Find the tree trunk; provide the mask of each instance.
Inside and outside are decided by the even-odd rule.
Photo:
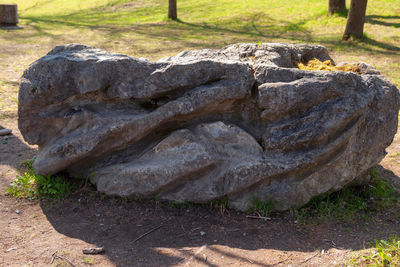
[[[18,22],[17,4],[0,4],[0,25],[7,26],[16,26]]]
[[[177,0],[169,0],[168,19],[169,18],[173,20],[177,20]]]
[[[344,12],[346,11],[346,0],[329,0],[329,15],[334,15],[332,14]]]
[[[363,32],[366,12],[367,4],[367,0],[352,0],[351,3],[349,12],[346,26],[344,34],[342,39],[347,40],[352,36],[357,38],[361,38],[363,36]]]

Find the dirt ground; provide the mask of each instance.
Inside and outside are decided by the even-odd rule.
[[[6,137],[0,137],[0,266],[7,266],[148,266],[328,266],[343,265],[358,252],[368,248],[372,241],[389,237],[400,232],[400,217],[398,211],[389,208],[372,215],[368,220],[360,218],[355,221],[334,221],[326,220],[315,223],[299,224],[289,212],[272,215],[271,220],[264,220],[247,218],[246,214],[230,210],[225,212],[209,206],[171,207],[167,204],[154,201],[137,201],[106,197],[98,193],[89,186],[79,190],[60,202],[18,200],[5,195],[5,190],[18,173],[17,169],[21,161],[33,157],[36,153],[36,148],[26,144],[17,128],[17,119],[11,118],[3,121],[1,126],[13,129],[13,134]],[[394,142],[388,149],[388,155],[381,163],[379,170],[381,176],[388,179],[399,188],[400,135],[397,135]],[[91,247],[104,247],[105,255],[83,255],[82,249]]]
[[[216,208],[205,206],[171,207],[167,204],[154,201],[136,201],[105,197],[89,186],[79,190],[61,202],[36,201],[20,200],[6,196],[5,191],[11,182],[18,174],[19,162],[32,158],[37,152],[36,148],[25,143],[17,127],[16,100],[19,80],[22,70],[41,55],[50,50],[53,44],[47,46],[37,50],[30,49],[28,54],[27,46],[10,47],[10,56],[14,56],[13,65],[4,61],[0,62],[0,74],[7,83],[1,87],[0,126],[13,129],[13,133],[6,137],[0,137],[0,266],[182,266],[341,266],[349,260],[366,251],[374,240],[385,239],[400,232],[400,219],[399,212],[390,208],[376,213],[367,219],[361,217],[354,221],[342,221],[326,220],[316,223],[300,224],[290,212],[275,214],[268,220],[246,218],[247,214],[229,210],[224,212]],[[389,180],[400,190],[400,135],[397,135],[392,145],[387,149],[388,154],[379,167],[380,176]],[[83,255],[82,249],[91,247],[104,247],[105,255]]]

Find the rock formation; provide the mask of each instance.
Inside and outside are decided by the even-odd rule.
[[[217,50],[208,49],[184,52],[155,62],[107,52],[87,46],[75,44],[57,47],[29,67],[22,77],[19,95],[19,128],[27,143],[39,145],[39,153],[33,165],[39,174],[53,174],[66,170],[73,177],[89,177],[99,190],[110,195],[131,196],[203,203],[227,196],[229,206],[242,210],[250,208],[256,198],[262,201],[273,200],[275,209],[283,210],[304,205],[311,197],[330,191],[338,190],[348,183],[362,183],[369,179],[368,170],[380,162],[397,129],[399,102],[398,90],[369,65],[359,64],[361,73],[335,71],[331,72],[301,70],[295,67],[297,62],[305,62],[315,58],[322,61],[331,59],[326,49],[322,46],[277,44],[236,44]]]

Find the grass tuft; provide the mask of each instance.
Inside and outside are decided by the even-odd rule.
[[[269,200],[261,201],[257,198],[255,198],[254,201],[254,205],[252,209],[252,212],[254,212],[263,217],[267,217],[273,210],[273,205],[274,205],[273,201]]]
[[[60,199],[66,196],[75,189],[75,185],[67,181],[65,177],[61,175],[54,176],[50,175],[45,176],[37,174],[32,166],[34,160],[32,159],[21,162],[21,166],[24,170],[23,175],[17,175],[16,179],[12,182],[7,190],[8,195],[20,198],[35,199],[47,198],[56,199]]]
[[[398,197],[393,188],[388,182],[378,177],[377,172],[374,168],[370,173],[371,179],[369,184],[361,186],[345,186],[342,190],[325,195],[313,197],[307,205],[297,211],[298,220],[302,221],[307,218],[316,218],[347,219],[358,212],[362,212],[367,213],[376,211],[380,209],[385,208],[398,201]]]
[[[222,214],[226,213],[228,210],[228,196],[224,196],[220,198],[211,202],[210,203],[210,208],[214,208],[218,210]]]
[[[349,260],[350,265],[355,266],[382,266],[386,267],[393,266],[400,266],[400,240],[395,236],[388,241],[386,240],[375,241],[374,247],[368,254],[364,255],[360,255]]]

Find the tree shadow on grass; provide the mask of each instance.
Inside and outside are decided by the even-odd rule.
[[[273,251],[292,252],[313,252],[319,249],[328,250],[332,248],[358,250],[371,246],[374,240],[387,239],[400,231],[400,220],[396,211],[386,209],[378,210],[372,214],[367,214],[363,217],[357,215],[351,220],[326,219],[322,220],[311,219],[304,225],[296,222],[295,217],[289,212],[274,214],[269,221],[249,219],[245,213],[229,210],[222,213],[220,208],[207,205],[176,204],[170,205],[153,200],[130,200],[103,196],[87,186],[57,205],[43,201],[40,206],[52,225],[58,232],[71,238],[77,238],[105,249],[107,257],[118,266],[169,266],[184,263],[190,260],[201,262],[206,266],[217,266],[213,261],[221,262],[222,258],[231,263],[254,264],[258,266],[273,266],[276,260],[269,257]]]
[[[178,42],[180,46],[199,48],[204,47],[206,42],[208,47],[215,47],[234,42],[274,42],[278,41],[293,42],[318,43],[330,47],[339,49],[342,48],[386,55],[399,55],[400,50],[400,46],[390,43],[379,41],[367,36],[354,42],[345,42],[341,41],[341,36],[319,36],[315,35],[304,26],[307,22],[307,20],[297,22],[285,21],[276,21],[272,18],[260,13],[244,19],[239,26],[235,21],[226,21],[222,23],[214,25],[203,23],[193,23],[180,20],[176,22],[171,21],[155,23],[146,23],[127,26],[109,25],[93,25],[89,23],[69,21],[67,20],[63,21],[57,18],[38,17],[36,18],[26,18],[34,28],[34,32],[29,35],[33,37],[45,36],[57,40],[63,36],[53,34],[47,28],[69,27],[87,29],[98,32],[106,38],[104,42],[108,43],[112,40],[135,38],[141,36],[154,42]],[[264,17],[261,23],[259,17]]]
[[[371,24],[379,25],[389,27],[400,28],[400,16],[396,16],[374,15],[367,15],[365,19],[365,22]],[[389,20],[395,20],[395,22],[391,21]]]
[[[364,52],[381,55],[390,56],[400,56],[400,45],[398,46],[391,44],[383,42],[378,41],[369,37],[365,36],[363,38],[354,40],[346,41],[339,40],[339,36],[336,38],[332,37],[322,38],[317,38],[310,40],[310,42],[319,43],[327,47],[328,49],[339,50],[341,51],[346,50],[349,52],[353,51],[357,53]]]
[[[177,22],[185,26],[188,26],[193,29],[197,29],[204,32],[211,32],[228,33],[241,35],[253,37],[276,38],[286,34],[289,32],[292,33],[296,33],[300,37],[306,39],[311,37],[311,32],[304,27],[304,25],[308,20],[304,20],[297,22],[292,22],[284,20],[280,20],[278,21],[269,16],[261,12],[254,14],[249,18],[245,18],[246,24],[236,29],[232,28],[229,28],[229,25],[222,26],[197,23],[186,22],[182,20],[178,20]],[[262,23],[259,22],[262,17]]]
[[[400,52],[400,45],[398,46],[397,46],[383,42],[380,42],[371,38],[364,36],[360,41],[368,45],[375,46],[373,47],[378,47],[382,49],[387,51]]]

